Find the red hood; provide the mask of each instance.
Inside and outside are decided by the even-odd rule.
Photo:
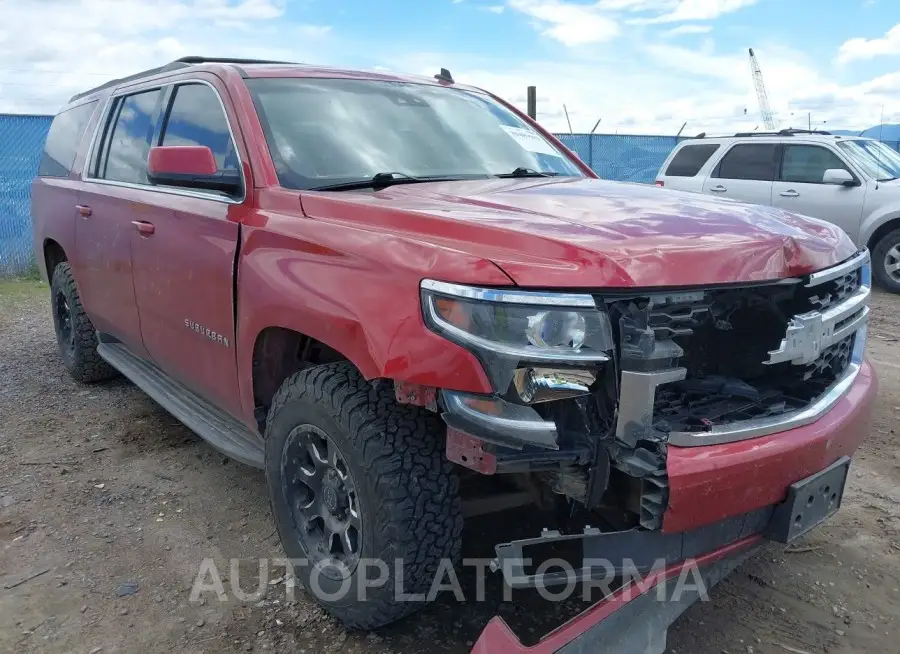
[[[540,179],[503,179],[399,185],[377,192],[314,193],[303,196],[304,208],[310,215],[351,219],[377,229],[420,234],[422,239],[492,260],[519,285],[531,287],[610,287],[695,285],[776,279],[804,274],[836,264],[852,255],[857,249],[839,227],[773,208],[736,202],[638,184],[609,182],[595,179]]]

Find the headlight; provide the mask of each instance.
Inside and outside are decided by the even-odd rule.
[[[573,366],[575,372],[586,369],[592,376],[598,365],[609,360],[613,345],[612,331],[607,314],[598,308],[591,295],[538,293],[510,290],[477,288],[428,280],[421,283],[424,319],[432,330],[475,353],[483,363],[497,392],[506,393],[519,368],[517,389],[523,402],[542,401],[533,398],[556,399],[552,392],[535,393],[535,384],[525,381],[544,378],[527,364],[538,364],[539,368]],[[560,396],[571,396],[576,388],[570,385],[564,390],[560,384]],[[580,374],[579,382],[587,381],[588,377]],[[548,383],[540,382],[544,392]]]

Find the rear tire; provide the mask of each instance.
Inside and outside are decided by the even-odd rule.
[[[119,373],[100,357],[97,351],[98,342],[96,330],[83,309],[72,272],[67,261],[57,265],[52,274],[51,285],[51,306],[57,340],[64,365],[75,380],[84,383],[95,383],[116,377]]]
[[[877,242],[871,253],[873,274],[878,285],[891,293],[900,293],[900,228],[888,233]],[[896,270],[891,268],[896,265]]]
[[[273,398],[266,427],[266,471],[272,511],[287,557],[311,562],[295,566],[296,577],[324,608],[350,628],[373,629],[400,619],[421,607],[423,603],[396,598],[398,560],[402,562],[403,592],[427,595],[443,559],[456,564],[461,554],[462,520],[455,467],[444,458],[444,425],[436,413],[397,403],[388,384],[378,390],[351,365],[343,362],[309,368],[287,379]],[[313,570],[313,562],[340,560],[345,567],[343,577],[335,578]],[[362,580],[382,577],[386,571],[388,579],[378,587],[367,586],[361,599]],[[384,571],[365,563],[376,559],[388,564]]]

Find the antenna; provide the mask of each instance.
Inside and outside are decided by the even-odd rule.
[[[760,67],[755,55],[753,48],[749,48],[750,64],[751,73],[760,107],[760,114],[763,122],[766,129],[775,130],[776,126],[774,116],[769,103]]]
[[[570,133],[571,135],[573,132],[570,119],[569,120],[569,115],[565,104],[563,104],[563,106]]]
[[[454,79],[448,69],[444,68],[441,68],[439,73],[433,77],[440,82],[449,83],[454,83]]]

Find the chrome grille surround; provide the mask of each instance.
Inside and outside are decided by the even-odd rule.
[[[764,436],[810,424],[826,413],[851,387],[862,365],[866,340],[869,310],[868,303],[871,292],[871,268],[869,252],[864,249],[843,263],[810,275],[805,286],[814,289],[822,288],[822,293],[810,297],[810,303],[824,308],[795,315],[788,323],[785,336],[779,348],[770,352],[767,364],[790,361],[793,365],[814,366],[833,365],[835,357],[848,345],[844,343],[851,339],[849,362],[845,364],[843,372],[825,392],[804,408],[773,417],[744,420],[716,426],[705,432],[670,432],[667,439],[669,444],[687,447],[720,444]]]
[[[815,307],[788,319],[781,345],[770,352],[765,364],[783,364],[801,367],[804,380],[828,368],[835,380],[806,405],[777,415],[754,417],[713,425],[702,431],[671,431],[664,435],[654,430],[657,387],[685,379],[687,370],[677,364],[673,367],[648,371],[622,369],[615,438],[622,443],[631,444],[655,434],[671,445],[689,447],[720,444],[755,438],[810,424],[827,412],[851,387],[861,367],[866,340],[871,288],[871,267],[868,250],[862,250],[845,262],[791,282],[803,285],[807,300],[803,308]]]

